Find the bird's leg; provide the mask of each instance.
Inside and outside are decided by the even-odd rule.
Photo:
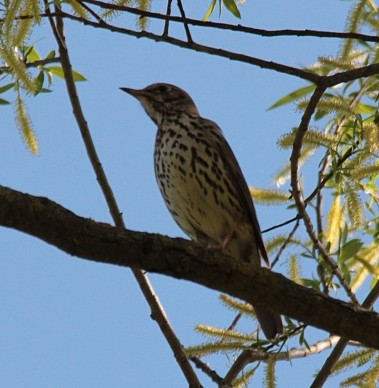
[[[221,241],[221,243],[216,244],[208,243],[207,245],[207,249],[211,249],[218,250],[221,252],[223,252],[226,248],[227,246],[234,234],[234,230],[232,228],[228,227],[225,234]]]

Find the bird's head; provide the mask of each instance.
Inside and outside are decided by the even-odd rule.
[[[187,92],[174,85],[162,83],[157,83],[148,86],[143,89],[134,89],[122,87],[120,89],[130,94],[134,97],[138,99],[150,117],[156,124],[160,124],[164,116],[175,115],[182,112],[195,116],[199,116],[199,113],[195,104]]]

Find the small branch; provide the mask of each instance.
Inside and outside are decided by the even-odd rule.
[[[342,166],[347,159],[353,154],[355,147],[350,147],[345,153],[342,158],[339,159],[336,166],[336,169],[325,175],[324,176],[319,182],[317,186],[312,192],[304,201],[305,205],[312,201],[325,186],[328,181],[334,176],[338,168],[342,167]]]
[[[72,20],[80,22],[86,25],[132,36],[139,38],[145,38],[153,40],[157,42],[165,42],[180,47],[190,49],[192,50],[226,58],[253,65],[287,74],[316,83],[322,78],[314,73],[271,61],[269,61],[230,51],[203,45],[194,42],[190,43],[180,39],[168,36],[159,35],[146,31],[137,31],[112,25],[104,21],[100,23],[82,18],[81,17],[64,12],[62,12],[62,17]]]
[[[72,67],[65,41],[63,18],[57,15],[55,23],[52,17],[49,18],[59,49],[62,67],[64,73],[66,85],[74,116],[77,122],[87,153],[101,189],[105,198],[110,212],[118,231],[125,230],[125,225],[111,187],[109,183],[99,158],[87,123],[82,110],[75,83],[72,71]],[[162,332],[170,346],[179,365],[190,386],[193,387],[200,387],[201,385],[186,356],[183,348],[173,329],[163,308],[147,276],[140,270],[136,269],[132,269],[133,274],[137,281],[143,294],[151,309],[153,318],[158,324]],[[49,13],[49,7],[46,3],[46,12]],[[60,8],[56,6],[56,12],[60,13]]]
[[[25,67],[28,68],[33,68],[41,66],[44,66],[49,64],[56,63],[60,62],[60,57],[55,57],[53,58],[49,58],[33,61],[35,62],[31,62],[25,63]],[[6,73],[11,72],[11,68],[10,68],[7,66],[1,66],[0,69],[0,74],[2,73]]]
[[[168,17],[165,21],[163,36],[168,36],[169,32],[169,24],[170,20]],[[171,14],[172,0],[168,0],[167,5],[166,15],[169,16],[171,16]]]
[[[187,41],[189,44],[193,43],[193,41],[186,19],[185,13],[181,0],[177,0],[178,7],[180,12],[185,30],[186,31]]]
[[[189,43],[183,40],[168,36],[159,35],[145,31],[136,31],[112,25],[105,22],[94,22],[62,11],[62,17],[77,21],[90,26],[128,35],[140,38],[147,38],[159,42],[165,42],[176,46],[225,58],[257,66],[266,69],[272,70],[307,80],[314,83],[320,87],[325,88],[333,86],[338,84],[355,80],[361,78],[379,74],[379,64],[368,65],[360,68],[343,72],[330,76],[322,76],[300,69],[274,62],[265,60],[234,52],[196,43]]]
[[[233,331],[236,326],[239,320],[241,319],[242,315],[241,313],[238,313],[235,318],[234,318],[232,322],[227,329],[229,331]]]
[[[299,160],[304,137],[309,125],[312,116],[326,88],[325,86],[317,86],[313,94],[303,115],[293,143],[293,147],[290,159],[291,161],[291,180],[292,194],[300,216],[303,219],[305,227],[309,236],[315,247],[336,276],[350,298],[355,304],[360,304],[346,282],[342,273],[336,263],[335,263],[319,240],[314,230],[312,222],[306,210],[306,205],[303,199],[301,190],[298,179],[299,164]]]
[[[328,164],[328,157],[329,151],[327,150],[324,157],[324,161],[323,166],[321,170],[321,174],[319,177],[319,181],[317,186],[312,193],[308,196],[304,202],[307,204],[324,188],[327,182],[333,177],[335,173],[338,168],[342,167],[343,163],[352,155],[355,148],[358,144],[355,144],[354,147],[349,148],[338,162],[337,164],[337,168],[326,175],[325,174],[326,169]],[[362,96],[363,96],[369,85],[366,81],[361,87],[349,104],[349,107],[352,108],[359,102]],[[343,117],[335,129],[334,134],[338,134],[347,121],[347,117]]]
[[[278,262],[280,257],[284,251],[288,244],[290,242],[299,226],[300,222],[300,218],[298,216],[296,219],[296,222],[292,230],[289,234],[284,242],[278,251],[275,257],[272,261],[272,268],[274,267],[277,262]]]
[[[341,338],[337,336],[331,336],[321,341],[319,341],[306,347],[298,349],[292,349],[288,351],[276,353],[267,352],[263,350],[244,350],[238,357],[226,375],[222,383],[226,385],[231,385],[241,372],[248,364],[259,361],[268,361],[270,358],[276,361],[288,361],[299,358],[303,358],[318,354],[333,347]]]
[[[191,25],[207,28],[211,28],[246,33],[254,35],[258,35],[264,37],[283,37],[287,36],[306,37],[332,38],[337,39],[353,39],[370,42],[379,42],[379,37],[375,35],[370,35],[353,32],[336,32],[306,29],[306,30],[287,29],[277,30],[269,30],[261,29],[240,25],[241,24],[235,25],[224,23],[220,23],[186,18],[186,22]],[[128,13],[145,16],[154,19],[183,23],[183,19],[180,17],[170,15],[170,13],[162,14],[131,7],[118,5],[95,0],[84,0],[84,2],[95,5],[103,9],[112,9]]]
[[[99,22],[103,22],[102,18],[95,12],[82,1],[78,0],[74,0],[78,3],[90,14]]]
[[[298,215],[282,223],[278,224],[266,229],[261,231],[262,234],[267,233],[271,231],[282,227],[297,221],[299,220],[299,216]]]
[[[196,357],[190,357],[190,361],[192,361],[196,367],[200,370],[206,375],[214,382],[218,384],[218,385],[222,383],[223,379],[219,376],[215,370],[211,369],[207,363],[203,362],[200,358]]]

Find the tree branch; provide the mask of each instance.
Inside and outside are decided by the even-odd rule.
[[[290,159],[291,163],[291,180],[292,194],[296,204],[299,214],[303,220],[308,234],[313,244],[332,271],[337,277],[341,285],[354,303],[358,304],[358,301],[346,282],[344,277],[338,266],[330,256],[322,244],[319,240],[317,235],[314,230],[310,217],[306,210],[306,205],[302,195],[302,193],[298,179],[299,165],[299,161],[304,137],[309,125],[312,116],[320,99],[325,91],[326,87],[319,85],[314,92],[302,117],[301,122],[297,130]],[[325,77],[323,81],[328,81],[329,77]]]
[[[61,11],[59,7],[55,6],[57,14],[56,21],[50,15],[49,20],[58,46],[68,94],[72,107],[74,116],[78,126],[90,161],[97,178],[97,180],[105,198],[110,212],[116,226],[117,230],[123,230],[125,226],[123,219],[111,187],[109,183],[93,142],[89,127],[85,118],[78,95],[72,71],[72,67],[65,39],[63,19],[60,15]],[[189,361],[186,356],[183,348],[173,329],[161,303],[152,286],[148,278],[141,270],[133,268],[132,272],[143,294],[151,309],[151,316],[157,323],[161,331],[165,337],[173,352],[176,360],[190,386],[194,388],[202,387]],[[46,14],[50,13],[49,6],[45,2]]]
[[[275,359],[275,361],[287,361],[298,358],[305,358],[329,349],[337,343],[340,337],[336,336],[330,336],[330,337],[303,348],[290,349],[289,351],[284,351],[277,353],[272,353],[259,349],[244,350],[237,358],[226,375],[223,382],[226,385],[230,385],[237,377],[244,367],[250,363],[258,361],[266,361],[270,359]]]
[[[290,281],[283,276],[264,268],[254,269],[247,263],[237,261],[212,250],[205,250],[190,241],[178,238],[174,239],[158,235],[118,229],[109,225],[80,217],[49,199],[24,194],[0,185],[0,225],[15,229],[36,237],[54,246],[71,255],[93,261],[140,269],[194,282],[215,290],[223,292],[248,302],[265,306],[280,314],[285,315],[343,337],[360,342],[366,346],[379,349],[379,315],[363,308],[334,299]]]
[[[240,25],[241,24],[236,25],[225,23],[198,20],[196,19],[186,18],[185,23],[206,28],[211,28],[244,33],[266,37],[282,37],[286,36],[307,37],[353,39],[369,42],[379,42],[379,37],[375,35],[370,35],[354,32],[339,32],[316,30],[307,29],[303,30],[290,29],[274,30],[261,29],[257,28]],[[154,19],[169,21],[180,23],[184,23],[183,17],[173,16],[170,13],[164,14],[148,11],[124,5],[119,5],[96,0],[83,0],[83,2],[97,6],[102,9],[112,9],[122,12],[129,13]]]

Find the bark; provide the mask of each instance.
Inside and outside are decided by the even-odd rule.
[[[47,198],[33,196],[0,186],[0,225],[21,231],[38,238],[73,256],[88,260],[144,270],[194,282],[215,290],[223,292],[251,303],[259,304],[282,314],[343,337],[360,342],[369,347],[379,349],[379,315],[355,305],[331,298],[313,290],[299,285],[274,272],[264,268],[254,270],[246,263],[236,261],[218,252],[203,249],[192,242],[178,238],[169,238],[161,235],[127,230],[120,232],[111,225],[80,217]]]

